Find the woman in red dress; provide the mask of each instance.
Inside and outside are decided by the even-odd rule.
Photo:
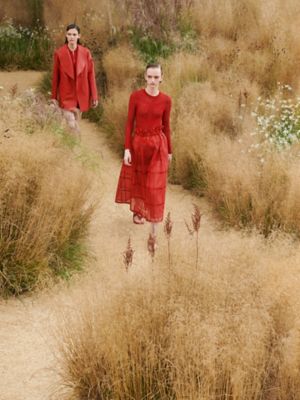
[[[133,214],[133,222],[137,224],[143,224],[145,220],[151,222],[151,228],[148,241],[148,247],[149,251],[156,247],[156,236],[157,224],[163,220],[168,166],[172,158],[172,154],[170,134],[170,122],[171,98],[165,94],[159,91],[159,86],[162,81],[162,70],[160,64],[149,64],[146,68],[145,76],[146,88],[133,92],[130,97],[125,136],[125,146],[124,159],[118,184],[116,196],[116,203],[128,203]]]
[[[80,45],[80,28],[75,24],[69,24],[66,29],[66,34],[65,45],[56,50],[54,54],[54,62],[52,82],[52,91],[51,98],[53,103],[61,108],[69,126],[73,132],[79,134],[78,120],[81,116],[81,112],[86,111],[92,106],[93,108],[98,106],[98,97],[96,83],[95,79],[94,64],[90,51],[86,48]]]

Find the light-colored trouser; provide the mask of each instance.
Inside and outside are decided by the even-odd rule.
[[[73,108],[75,109],[69,110],[63,109],[63,115],[66,121],[69,128],[70,128],[71,132],[75,134],[76,137],[80,139],[80,132],[79,123],[78,123],[81,117],[81,113],[79,109],[77,108]]]

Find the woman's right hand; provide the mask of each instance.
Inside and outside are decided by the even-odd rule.
[[[129,149],[125,149],[124,154],[124,164],[128,166],[132,165],[131,164],[132,159],[131,158],[131,153]]]

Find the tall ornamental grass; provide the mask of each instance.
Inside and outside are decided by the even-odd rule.
[[[109,89],[115,88],[120,89],[126,87],[130,90],[136,83],[138,75],[143,75],[144,71],[144,66],[142,62],[137,55],[133,50],[131,46],[124,44],[120,45],[112,48],[104,54],[103,59],[103,66],[106,72],[107,79],[108,83],[108,95],[111,94]],[[120,59],[122,59],[122,63],[120,63]]]
[[[223,399],[232,398],[239,400],[296,399],[299,392],[299,307],[297,281],[299,274],[299,257],[294,252],[292,244],[285,237],[266,244],[257,236],[241,238],[235,233],[201,235],[200,228],[199,263],[195,270],[195,254],[192,241],[183,239],[181,231],[181,242],[172,247],[172,265],[168,264],[167,245],[161,243],[160,248],[166,255],[155,256],[154,261],[143,262],[142,270],[138,270],[137,265],[132,265],[129,270],[115,271],[115,285],[102,291],[98,283],[92,290],[93,294],[87,299],[84,292],[85,302],[79,295],[77,312],[66,317],[63,327],[59,329],[58,339],[60,344],[62,386],[60,398],[76,400],[114,399],[118,400],[155,398],[161,400],[180,399]],[[216,239],[219,247],[216,253]]]
[[[92,181],[90,173],[74,156],[70,150],[71,137],[67,143],[65,139],[71,135],[63,132],[60,116],[31,91],[19,98],[13,89],[11,94],[0,99],[2,111],[0,118],[1,139],[0,154],[0,296],[16,295],[42,287],[59,278],[67,279],[77,270],[82,269],[85,259],[88,254],[85,244],[89,224],[94,208],[91,198]],[[62,146],[65,142],[69,146]],[[77,152],[80,158],[81,153]]]
[[[268,236],[276,228],[299,235],[300,230],[298,180],[295,172],[299,167],[299,149],[297,120],[297,99],[287,98],[274,111],[272,98],[263,104],[261,98],[257,106],[256,102],[247,104],[244,99],[240,107],[229,98],[223,98],[208,85],[191,83],[183,89],[177,103],[178,118],[175,120],[176,132],[175,140],[176,146],[174,150],[176,178],[186,186],[207,197],[216,213],[225,223],[239,228],[254,227]],[[212,110],[209,116],[204,113],[213,95],[214,106],[221,108],[215,114]],[[251,109],[256,110],[251,117]],[[277,104],[281,97],[278,93]],[[219,131],[222,125],[223,134]]]
[[[69,277],[74,270],[81,268],[85,252],[83,245],[83,240],[87,234],[89,221],[92,214],[93,208],[89,202],[91,183],[84,172],[68,156],[65,151],[57,149],[49,149],[50,143],[40,138],[28,139],[2,143],[0,150],[1,179],[0,198],[1,207],[0,216],[0,295],[20,294],[44,285],[45,281],[57,277]]]

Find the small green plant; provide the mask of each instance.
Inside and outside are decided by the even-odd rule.
[[[69,280],[75,272],[79,272],[83,270],[86,260],[88,257],[88,252],[84,243],[80,241],[80,238],[74,237],[67,242],[57,253],[49,264],[49,266],[57,277],[61,278],[65,280]]]
[[[181,177],[182,184],[185,189],[192,190],[195,194],[199,196],[203,196],[207,187],[205,169],[203,161],[199,155],[195,154],[194,153],[193,158],[187,155],[184,164],[184,169],[182,173],[182,179]]]
[[[179,32],[179,40],[176,47],[180,50],[188,51],[193,52],[196,50],[197,46],[197,33],[194,28],[191,22],[191,17],[188,12],[187,13],[183,13],[179,16],[177,24],[177,28]]]
[[[149,33],[144,33],[136,29],[129,31],[132,44],[137,49],[146,64],[147,63],[155,62],[161,58],[166,58],[173,54],[176,51],[193,51],[196,49],[195,40],[196,36],[192,30],[185,31],[181,32],[180,30],[178,35],[175,34],[173,38],[169,37],[160,38],[156,38]]]
[[[103,107],[102,103],[98,103],[100,104],[95,108],[92,108],[83,114],[83,118],[95,123],[99,126],[102,122],[103,114]]]
[[[131,41],[134,47],[138,50],[146,64],[147,63],[155,62],[159,58],[165,58],[172,54],[175,50],[175,46],[170,42],[166,40],[152,37],[151,34],[144,33],[136,29],[130,31]]]
[[[52,78],[51,71],[49,70],[45,72],[44,72],[41,79],[40,80],[37,85],[37,91],[47,97],[50,96],[52,83]]]

